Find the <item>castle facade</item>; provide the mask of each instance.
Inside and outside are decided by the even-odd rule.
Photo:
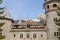
[[[9,12],[6,10],[5,11],[5,7],[1,7],[0,10],[0,40],[60,40],[60,14],[58,13],[60,13],[58,8],[60,5],[60,0],[44,0],[44,5],[43,6],[45,10],[46,18],[46,20],[43,20],[42,18],[42,20],[38,22],[31,20],[16,20],[16,21],[10,18]],[[0,5],[3,1],[4,0],[0,0]]]

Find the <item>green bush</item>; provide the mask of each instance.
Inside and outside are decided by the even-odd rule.
[[[0,35],[0,39],[4,39],[5,37],[4,35],[3,37],[1,32]]]
[[[2,23],[1,21],[0,26],[1,27],[6,23]]]

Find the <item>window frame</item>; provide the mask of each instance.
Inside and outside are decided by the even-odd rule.
[[[33,38],[36,38],[36,33],[34,33],[33,36]]]
[[[14,34],[14,37],[16,37],[16,34]]]
[[[47,9],[51,8],[49,7],[51,6],[47,5]]]
[[[26,35],[26,38],[30,38],[30,34],[28,32]]]
[[[53,8],[57,7],[57,4],[53,4]]]
[[[21,38],[23,38],[23,34],[21,32],[20,37]]]

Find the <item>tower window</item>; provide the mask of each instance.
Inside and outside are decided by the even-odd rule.
[[[49,5],[48,4],[47,9],[49,9]]]
[[[53,7],[57,7],[57,4],[53,4]]]

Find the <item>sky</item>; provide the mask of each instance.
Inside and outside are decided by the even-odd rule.
[[[45,11],[43,7],[44,0],[4,0],[4,3],[3,3],[6,8],[7,6],[7,10],[10,12],[12,19],[33,19],[37,18],[37,16],[41,13],[43,13],[44,15]]]

